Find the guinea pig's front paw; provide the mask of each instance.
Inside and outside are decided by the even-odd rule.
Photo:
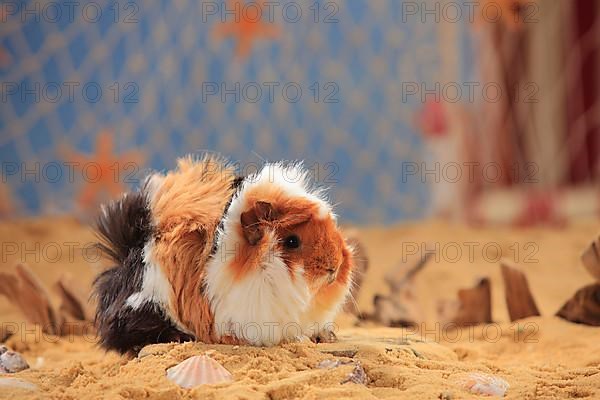
[[[332,331],[328,330],[324,330],[322,331],[312,335],[310,339],[315,343],[334,343],[338,341],[336,334]]]

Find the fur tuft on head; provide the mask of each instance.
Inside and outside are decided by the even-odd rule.
[[[328,201],[327,194],[324,188],[318,187],[314,184],[309,175],[309,171],[303,168],[303,162],[278,162],[265,164],[261,170],[255,174],[248,176],[245,180],[238,197],[242,197],[244,192],[266,190],[266,195],[278,191],[285,194],[290,198],[305,199],[318,205],[320,218],[329,215],[335,218],[332,208]]]

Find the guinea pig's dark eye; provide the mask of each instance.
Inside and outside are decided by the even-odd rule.
[[[286,249],[297,249],[300,245],[300,238],[296,235],[289,235],[284,239],[283,244]]]

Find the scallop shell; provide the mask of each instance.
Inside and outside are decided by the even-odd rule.
[[[7,350],[3,348],[0,351],[0,372],[9,373],[15,373],[29,368],[28,364],[23,357],[19,353],[12,351]]]
[[[481,373],[471,373],[466,379],[461,382],[464,387],[474,394],[483,395],[503,397],[510,386],[507,381],[499,377]]]
[[[183,388],[192,388],[204,384],[213,384],[232,381],[232,374],[228,371],[216,361],[205,355],[191,357],[171,368],[167,369],[167,378]]]

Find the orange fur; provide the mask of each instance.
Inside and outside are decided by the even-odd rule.
[[[154,245],[154,256],[161,266],[172,287],[171,311],[185,327],[192,331],[200,341],[213,342],[213,319],[208,301],[202,292],[205,264],[210,254],[216,230],[225,208],[233,192],[234,171],[221,160],[209,157],[196,161],[188,157],[178,160],[178,169],[166,175],[150,200],[150,204],[154,218],[157,239]]]
[[[230,264],[233,271],[234,280],[238,281],[243,278],[245,274],[249,273],[260,266],[260,262],[271,256],[268,254],[270,246],[270,241],[271,239],[267,238],[256,245],[251,246],[246,243],[242,243],[239,249],[235,249],[236,255],[232,263]]]
[[[314,303],[309,312],[314,320],[321,320],[323,315],[331,310],[335,305],[340,303],[346,297],[349,290],[348,284],[351,278],[353,267],[351,251],[345,246],[342,250],[343,256],[343,263],[339,269],[335,280],[332,284],[321,287],[315,297]]]
[[[296,234],[300,238],[302,245],[298,250],[285,251],[280,244],[277,248],[290,269],[290,275],[294,277],[293,268],[298,265],[303,265],[306,278],[313,291],[317,293],[317,302],[321,306],[330,308],[340,296],[345,296],[351,276],[352,265],[350,252],[332,216],[328,214],[323,218],[318,218],[320,205],[306,198],[290,196],[280,186],[258,185],[246,195],[246,210],[251,210],[257,202],[266,202],[271,204],[275,217],[272,221],[266,220],[258,221],[257,224],[262,225],[261,229],[274,231],[277,238],[282,239],[291,234]],[[245,264],[250,257],[242,256],[241,261],[232,265],[236,277],[241,278],[250,270],[247,265],[256,265],[252,263]],[[248,243],[242,243],[241,255],[255,254],[258,246],[253,246]],[[335,278],[333,283],[323,286],[331,276],[331,270],[334,270]],[[263,240],[261,250],[265,251]]]

